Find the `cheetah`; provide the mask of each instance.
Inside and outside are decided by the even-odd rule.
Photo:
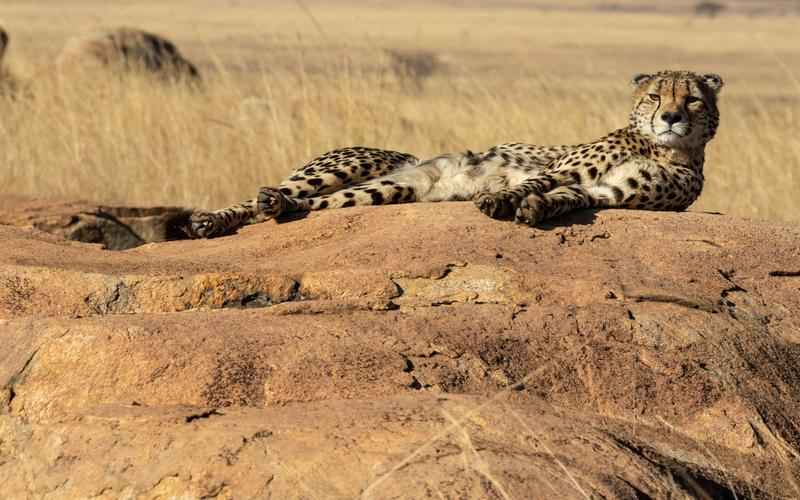
[[[363,147],[344,148],[327,153],[295,171],[277,187],[261,187],[257,198],[214,212],[194,212],[186,232],[192,237],[212,237],[232,232],[254,217],[270,218],[301,211],[397,203],[472,200],[483,213],[493,218],[511,220],[533,226],[540,222],[576,209],[614,207],[651,210],[683,211],[697,199],[703,189],[704,146],[715,136],[719,122],[717,99],[724,82],[719,75],[679,71],[663,71],[653,74],[639,74],[633,77],[633,105],[627,126],[590,143],[564,146],[537,146],[519,143],[500,144],[480,153],[447,154],[423,162],[409,154]]]

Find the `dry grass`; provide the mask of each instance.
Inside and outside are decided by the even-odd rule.
[[[360,144],[403,150],[422,156],[463,149],[479,150],[500,142],[573,143],[590,140],[625,124],[629,105],[627,81],[633,73],[672,67],[717,72],[725,77],[720,134],[708,151],[706,190],[695,208],[769,219],[800,221],[800,70],[800,40],[796,17],[722,15],[712,20],[684,14],[665,15],[584,10],[566,12],[535,8],[537,2],[498,2],[499,8],[455,7],[433,2],[412,5],[373,1],[355,5],[338,2],[282,2],[278,0],[120,2],[112,9],[97,0],[20,2],[5,0],[0,7],[0,21],[13,37],[7,60],[16,73],[35,77],[32,100],[0,100],[0,192],[88,199],[106,202],[217,207],[252,196],[259,185],[276,184],[284,174],[317,154],[335,147]],[[65,40],[80,30],[119,24],[132,25],[171,36],[207,76],[201,92],[155,84],[147,79],[58,81],[48,67]],[[423,85],[407,85],[411,69],[397,75],[397,55],[421,54],[436,60]]]

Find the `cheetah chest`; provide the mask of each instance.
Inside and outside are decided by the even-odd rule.
[[[647,158],[635,157],[609,169],[605,174],[600,176],[594,190],[596,194],[601,194],[620,206],[629,208],[659,210],[683,210],[696,200],[702,189],[703,180],[702,173],[680,164],[672,162],[665,162]]]

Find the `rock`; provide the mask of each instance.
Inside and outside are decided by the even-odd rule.
[[[290,223],[265,222],[220,239],[151,243],[117,253],[31,228],[35,217],[19,203],[0,207],[0,220],[28,227],[0,226],[0,400],[0,480],[8,497],[194,498],[786,498],[800,495],[800,318],[800,228],[699,213],[660,213],[614,210],[580,213],[538,230],[487,219],[469,203],[422,204],[323,211]]]
[[[163,36],[135,28],[120,27],[103,31],[86,34],[70,39],[58,57],[56,63],[60,73],[65,74],[77,69],[85,70],[97,67],[104,67],[119,71],[140,71],[170,80],[182,80],[195,81],[200,79],[200,75],[195,65],[186,59],[174,43]]]
[[[156,242],[186,238],[182,229],[186,224],[192,211],[177,207],[150,207],[142,208],[93,205],[87,202],[69,202],[13,197],[0,200],[0,224],[35,228],[69,240],[101,244],[105,250],[122,250],[132,248],[150,242]]]
[[[19,90],[20,86],[18,79],[12,74],[4,63],[5,56],[10,40],[8,33],[0,25],[0,98],[12,98],[16,96]]]

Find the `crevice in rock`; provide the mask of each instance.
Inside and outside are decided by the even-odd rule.
[[[12,403],[17,396],[17,393],[15,387],[24,377],[25,372],[27,371],[33,360],[38,353],[40,348],[36,348],[27,359],[20,370],[10,377],[6,387],[8,391],[8,395],[7,408],[10,413]]]
[[[7,403],[9,411],[10,411],[11,405],[16,396],[16,393],[13,386],[11,384],[8,388],[8,398]]]
[[[661,455],[651,448],[639,445],[614,436],[609,436],[617,445],[650,464],[654,468],[665,474],[669,475],[674,482],[694,498],[721,500],[745,499],[749,497],[729,482],[726,486],[713,477],[721,473],[724,478],[724,472],[718,473],[714,471],[703,471],[692,465],[681,463],[673,458]]]
[[[390,278],[391,283],[394,285],[395,289],[395,293],[393,297],[390,298],[392,299],[396,299],[401,297],[406,293],[404,288],[395,280],[397,279]]]
[[[764,448],[767,444],[765,438],[761,433],[756,423],[752,419],[748,419],[747,423],[751,430],[753,434],[756,443],[759,447]]]
[[[419,380],[415,377],[413,377],[411,383],[409,383],[408,387],[415,390],[419,390],[423,389],[423,386]]]
[[[607,231],[602,232],[604,233],[595,234],[591,236],[590,241],[592,242],[598,239],[611,239],[611,234]]]
[[[213,488],[213,490],[207,494],[200,496],[198,500],[206,500],[217,499],[223,492],[228,485],[224,480],[220,484]]]
[[[630,482],[620,477],[616,477],[619,481],[627,485],[633,492],[635,496],[636,500],[653,500],[653,498],[649,495]]]
[[[514,308],[511,315],[511,319],[512,323],[522,314],[528,311],[527,306],[527,304],[517,304]]]
[[[678,296],[663,294],[642,294],[640,295],[627,295],[626,297],[634,300],[637,302],[654,302],[671,304],[695,310],[699,310],[710,313],[719,313],[720,309],[714,306],[712,303],[694,299]]]
[[[289,302],[297,302],[302,301],[307,299],[301,293],[301,282],[297,280],[294,281],[287,300]]]
[[[179,474],[175,473],[173,474],[169,474],[162,477],[154,484],[153,483],[152,489],[154,490],[160,486],[164,481],[168,479],[179,478]]]
[[[254,442],[257,441],[269,438],[274,434],[268,430],[260,430],[248,437],[242,437],[241,442],[234,450],[227,447],[223,448],[219,456],[223,458],[228,466],[234,465],[239,461],[240,455],[244,450]]]
[[[260,291],[232,300],[226,300],[221,306],[223,309],[228,308],[262,308],[274,305],[272,298],[269,294]]]
[[[237,309],[240,308],[247,309],[264,308],[273,306],[278,304],[290,302],[299,302],[307,299],[300,293],[301,284],[294,279],[291,288],[285,300],[279,299],[275,300],[273,294],[263,291],[259,291],[231,300],[224,301],[221,307],[222,309],[231,308]]]
[[[716,248],[723,248],[723,246],[713,241],[706,239],[688,239],[685,241],[690,242],[692,242],[703,243]]]
[[[728,487],[724,486],[717,482],[702,475],[691,473],[688,469],[680,468],[667,468],[678,485],[697,498],[703,499],[724,500],[736,500],[749,498],[737,493]]]
[[[214,416],[223,416],[225,413],[220,412],[216,409],[212,409],[207,411],[196,414],[193,414],[185,417],[185,423],[189,423],[193,422],[197,420],[208,419]]]
[[[726,271],[718,270],[719,274],[727,281],[732,285],[721,292],[721,296],[724,298],[728,296],[730,293],[737,292],[742,292],[747,293],[747,290],[738,285],[733,279],[735,275],[735,270]]]
[[[249,439],[252,441],[253,440],[259,440],[268,438],[272,436],[274,432],[267,430],[256,431]]]
[[[718,273],[731,285],[721,291],[719,303],[722,307],[726,308],[729,315],[734,319],[738,319],[736,312],[736,303],[728,297],[732,294],[739,292],[744,293],[748,293],[748,291],[736,283],[733,279],[735,275],[735,270],[723,271],[725,270],[718,269]]]
[[[108,493],[114,492],[114,488],[111,486],[103,486],[97,493],[93,494],[90,498],[101,498]]]
[[[776,271],[771,271],[767,274],[772,277],[800,277],[800,270],[796,271],[795,271],[774,270]]]

